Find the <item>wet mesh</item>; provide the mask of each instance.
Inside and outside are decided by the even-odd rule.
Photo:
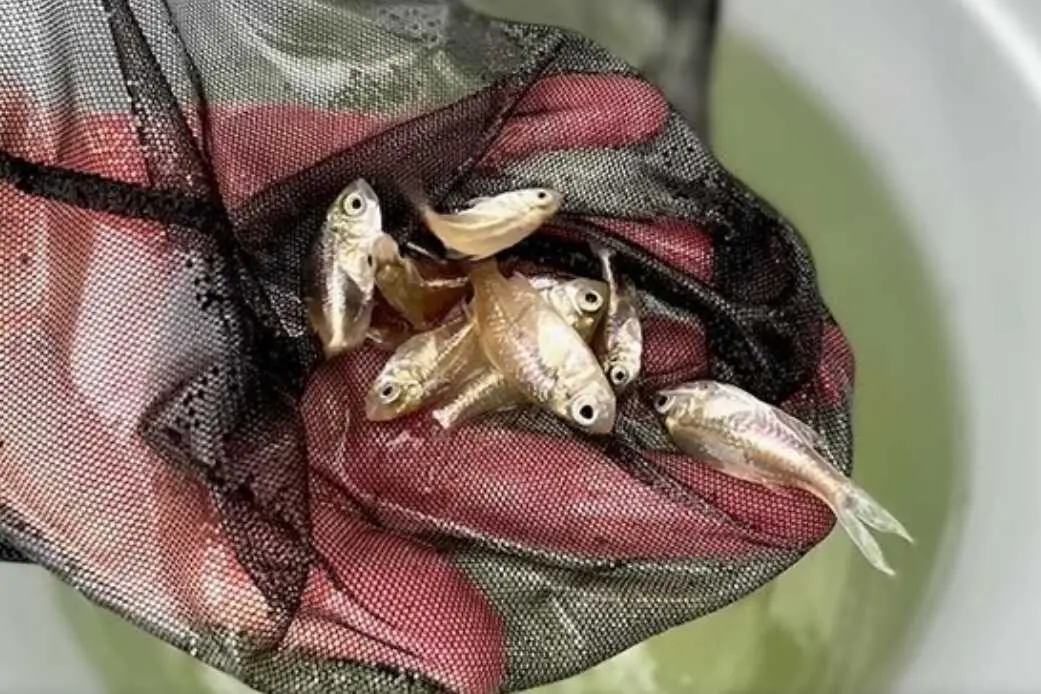
[[[810,252],[791,225],[720,166],[688,123],[633,69],[578,35],[546,27],[490,21],[449,2],[121,0],[40,0],[0,5],[0,528],[3,558],[22,555],[152,633],[264,692],[514,691],[572,675],[656,633],[719,609],[758,588],[797,561],[830,531],[834,521],[823,505],[800,491],[775,493],[726,477],[679,453],[666,439],[648,403],[655,388],[701,376],[733,382],[807,420],[824,434],[833,459],[850,472],[853,359],[843,336],[820,299]],[[440,252],[398,193],[397,181],[418,177],[439,206],[526,185],[552,186],[565,194],[564,214],[503,257],[595,278],[600,271],[585,241],[594,239],[618,252],[619,268],[641,291],[646,345],[642,378],[620,405],[615,436],[586,437],[532,408],[502,413],[445,433],[425,413],[385,424],[366,422],[361,397],[387,355],[369,346],[324,364],[301,305],[302,261],[332,198],[358,176],[371,181],[382,199],[387,232]]]

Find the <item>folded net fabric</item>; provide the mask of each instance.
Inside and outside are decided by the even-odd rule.
[[[555,28],[490,21],[450,2],[119,0],[45,0],[0,5],[0,485],[2,553],[36,561],[94,601],[264,692],[400,691],[511,692],[574,674],[654,634],[727,605],[783,572],[832,530],[827,509],[802,492],[772,492],[725,477],[682,455],[666,439],[647,400],[656,387],[704,376],[733,382],[809,421],[825,435],[831,456],[850,472],[853,359],[844,337],[820,299],[810,253],[792,226],[718,164],[691,127],[650,84],[594,43]],[[302,260],[332,198],[358,176],[372,181],[383,200],[387,232],[437,249],[393,184],[410,176],[422,180],[439,206],[526,185],[552,186],[565,194],[564,215],[505,256],[594,278],[600,271],[586,240],[608,245],[642,294],[645,367],[611,437],[589,438],[528,407],[444,432],[424,414],[380,425],[364,420],[361,397],[387,355],[369,346],[324,364],[301,305]]]

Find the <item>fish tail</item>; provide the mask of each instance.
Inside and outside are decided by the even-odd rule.
[[[604,262],[609,262],[614,255],[614,251],[596,241],[590,241],[589,244],[593,253]]]
[[[914,544],[915,540],[898,520],[863,490],[855,486],[847,494],[847,503],[856,509],[857,516],[864,523],[878,531],[898,535],[910,544]]]
[[[612,288],[615,288],[615,278],[612,265],[615,252],[595,241],[591,241],[590,244],[592,250],[597,257],[601,265],[603,278]]]
[[[877,542],[869,532],[868,527],[881,531],[898,535],[912,544],[914,541],[903,525],[863,490],[847,480],[834,507],[837,519],[854,543],[872,566],[887,575],[894,576],[895,572],[887,563]]]
[[[415,209],[423,222],[433,234],[447,246],[446,233],[443,222],[443,216],[436,212],[423,185],[415,176],[407,176],[399,183],[402,194]]]

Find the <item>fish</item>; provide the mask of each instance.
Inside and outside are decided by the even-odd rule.
[[[367,340],[380,351],[393,352],[407,340],[418,333],[411,324],[396,312],[379,292],[375,293],[373,304],[373,314],[367,334]]]
[[[641,367],[643,344],[642,328],[638,311],[638,300],[634,287],[629,283],[616,279],[612,268],[613,251],[595,244],[593,248],[602,266],[603,277],[609,288],[607,307],[600,329],[594,339],[593,348],[610,383],[618,395],[626,392],[639,376]]]
[[[660,390],[654,396],[653,407],[663,419],[665,428],[679,449],[733,477],[770,488],[795,487],[811,493],[827,505],[863,555],[874,568],[890,576],[896,575],[867,528],[898,535],[910,543],[915,541],[901,523],[828,460],[822,451],[824,440],[820,434],[801,420],[733,385],[710,380],[699,380]]]
[[[528,399],[588,433],[600,435],[609,433],[613,428],[616,416],[615,396],[591,349],[583,339],[524,276],[515,274],[508,278],[502,275],[495,260],[488,260],[473,266],[469,274],[474,293],[471,310],[482,353],[490,366],[499,372]]]
[[[371,421],[388,421],[414,412],[431,399],[452,385],[474,362],[479,353],[474,323],[461,313],[440,327],[415,335],[404,342],[387,361],[365,396],[365,416]]]
[[[449,401],[432,412],[432,417],[445,430],[486,413],[515,408],[528,402],[527,398],[498,371],[482,360],[483,364],[472,371],[470,376],[454,389]],[[535,277],[530,280],[531,284],[585,341],[591,340],[606,305],[607,285],[602,282],[582,278],[566,280],[549,277]]]
[[[321,341],[326,359],[359,346],[366,338],[372,318],[377,258],[387,252],[387,242],[393,239],[382,231],[382,214],[378,197],[366,180],[358,179],[346,187],[336,198],[328,210],[321,230],[309,253],[305,270],[305,291],[304,302],[309,321]]]
[[[561,207],[564,198],[559,192],[546,188],[529,188],[510,191],[495,196],[472,199],[466,208],[452,213],[438,213],[418,186],[408,185],[405,193],[418,212],[424,223],[446,248],[446,258],[481,261],[512,247],[533,233],[553,216]]]
[[[429,263],[421,264],[419,260],[403,255],[395,245],[394,250],[377,263],[375,278],[377,289],[386,302],[417,330],[429,330],[455,306],[468,295],[469,281],[465,274],[451,274],[451,268],[445,268]]]

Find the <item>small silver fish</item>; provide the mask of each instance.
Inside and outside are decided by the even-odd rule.
[[[483,414],[514,408],[529,402],[528,398],[500,372],[483,360],[454,391],[449,402],[433,411],[432,416],[445,430]],[[530,280],[531,285],[583,340],[587,341],[591,339],[601,318],[606,302],[607,286],[602,282],[582,278],[567,280],[549,277],[535,277]]]
[[[610,289],[605,317],[593,343],[593,349],[615,391],[620,394],[626,391],[638,378],[641,367],[643,343],[642,328],[638,312],[638,299],[634,288],[626,282],[616,280],[612,265],[613,251],[594,244],[593,249],[601,262],[604,279]]]
[[[376,286],[384,300],[414,328],[420,330],[429,330],[465,297],[469,290],[469,280],[461,270],[454,272],[452,266],[424,262],[401,254],[396,245],[393,252],[378,260],[375,278]]]
[[[378,197],[366,181],[359,178],[341,192],[330,207],[318,238],[312,247],[305,271],[306,293],[305,302],[310,322],[321,340],[326,357],[331,358],[364,342],[372,318],[377,256],[387,252],[387,244],[393,240],[382,231],[382,215]]]
[[[892,515],[829,462],[820,450],[824,439],[811,427],[785,412],[758,399],[736,386],[702,379],[659,391],[655,396],[654,407],[663,418],[665,427],[678,447],[686,453],[736,478],[773,488],[784,486],[800,488],[816,496],[831,508],[840,523],[872,566],[889,575],[894,575],[880,548],[865,526],[899,535],[909,542],[914,542],[906,530]]]
[[[455,318],[438,328],[411,337],[398,348],[383,367],[366,396],[365,403],[366,416],[371,421],[387,421],[414,412],[435,396],[449,387],[473,364],[480,354],[474,325],[459,313]]]
[[[406,191],[425,224],[446,247],[448,257],[458,259],[483,260],[511,247],[533,233],[558,211],[562,203],[562,196],[554,190],[539,188],[514,190],[491,197],[471,199],[469,207],[453,213],[437,213],[423,194],[413,187]]]

